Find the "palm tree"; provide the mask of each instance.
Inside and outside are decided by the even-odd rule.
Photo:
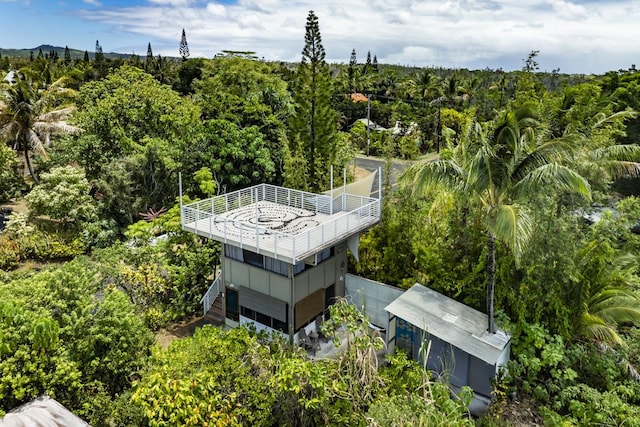
[[[421,193],[430,188],[439,187],[459,195],[470,203],[479,203],[483,212],[483,224],[487,237],[487,264],[486,268],[488,331],[495,334],[494,307],[496,239],[502,242],[510,248],[517,263],[525,245],[533,232],[533,222],[524,206],[517,203],[542,187],[548,190],[554,188],[560,191],[576,192],[590,198],[590,188],[588,182],[576,172],[560,164],[567,151],[567,143],[562,140],[545,141],[541,139],[540,124],[534,117],[531,106],[526,105],[515,111],[503,111],[494,120],[489,131],[483,131],[478,122],[472,121],[464,133],[463,142],[456,148],[452,157],[413,165],[403,176],[403,181],[413,186],[414,192]]]
[[[573,329],[574,337],[591,339],[606,346],[617,345],[624,346],[624,342],[617,332],[618,326],[626,322],[640,324],[640,298],[634,290],[636,277],[635,272],[638,266],[636,257],[628,254],[613,254],[610,245],[606,242],[591,240],[579,251],[578,270],[579,276],[571,298],[571,302],[574,310],[574,322]]]
[[[63,79],[55,82],[45,89],[39,90],[32,81],[21,77],[16,84],[5,86],[0,92],[0,138],[12,144],[15,150],[22,154],[30,174],[36,184],[39,182],[32,166],[29,154],[31,150],[37,154],[46,155],[45,147],[49,144],[51,135],[65,133],[75,133],[79,131],[77,127],[67,124],[66,120],[76,108],[71,106],[59,106],[52,109],[54,94],[68,94],[68,91],[62,87]]]
[[[595,182],[601,186],[607,185],[617,178],[628,177],[636,177],[640,175],[640,163],[634,160],[640,159],[640,147],[636,144],[616,144],[616,137],[623,133],[625,121],[636,117],[638,113],[628,110],[612,113],[605,108],[595,114],[585,123],[580,123],[576,129],[575,124],[570,122],[565,132],[575,136],[575,142],[578,146],[578,155],[574,160],[574,169],[581,171],[583,175],[589,177],[591,182]]]

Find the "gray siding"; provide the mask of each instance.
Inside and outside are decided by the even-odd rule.
[[[248,288],[291,304],[291,278],[223,256],[223,279],[225,284],[231,283],[237,286]],[[335,284],[335,295],[344,296],[344,277],[346,273],[347,258],[346,245],[342,244],[340,253],[336,247],[336,255],[322,262],[317,266],[307,269],[294,277],[295,290],[294,295],[296,303],[317,291]]]
[[[291,283],[290,279],[281,275],[238,261],[223,257],[223,278],[225,284],[233,284],[239,287],[243,287],[251,289],[285,302],[291,304]]]
[[[405,292],[404,290],[378,282],[349,274],[345,274],[345,285],[346,287],[345,294],[350,296],[352,303],[365,312],[371,323],[379,327],[386,328],[388,316],[385,307]]]

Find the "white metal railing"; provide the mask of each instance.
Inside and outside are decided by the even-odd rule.
[[[328,195],[316,194],[265,184],[255,186],[182,206],[182,225],[193,224],[194,232],[220,238],[225,243],[232,241],[242,247],[248,244],[255,247],[259,254],[261,250],[272,252],[278,259],[278,252],[288,251],[295,263],[307,256],[318,246],[324,246],[341,239],[346,235],[367,227],[378,221],[381,214],[380,199],[350,194],[342,194],[334,198]],[[221,215],[231,210],[253,205],[261,201],[265,201],[333,216],[330,220],[326,221],[299,233],[287,233],[271,229],[258,224],[229,218]],[[203,224],[197,222],[202,220],[208,220]],[[258,207],[256,204],[256,216]]]
[[[221,272],[217,276],[205,294],[202,298],[200,302],[203,306],[204,315],[206,315],[209,310],[221,292]]]

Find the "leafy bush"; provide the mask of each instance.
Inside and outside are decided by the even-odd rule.
[[[79,414],[88,414],[108,408],[106,401],[117,399],[118,394],[129,388],[138,371],[146,362],[154,337],[134,311],[128,299],[123,293],[112,288],[101,294],[101,278],[92,264],[83,259],[77,259],[55,269],[45,269],[40,272],[9,276],[10,280],[0,285],[0,373],[0,408],[12,408],[45,393],[56,399]],[[107,424],[96,421],[95,426]]]
[[[271,425],[271,408],[275,403],[273,390],[269,382],[271,364],[268,347],[262,345],[242,327],[226,331],[206,325],[191,338],[172,343],[168,350],[155,352],[152,365],[136,387],[132,396],[132,402],[143,410],[149,426],[165,426],[170,425],[199,426],[208,423],[219,425]]]
[[[557,335],[552,335],[542,326],[538,324],[522,324],[517,327],[512,335],[512,350],[514,358],[509,362],[508,375],[507,379],[516,390],[530,395],[543,402],[549,401],[552,396],[573,382],[578,375],[571,365],[565,353],[565,345],[563,339]]]
[[[9,270],[17,267],[20,263],[30,259],[42,261],[70,259],[85,252],[86,246],[81,237],[69,231],[60,231],[48,232],[29,222],[26,215],[19,213],[10,214],[5,230],[0,235],[0,269]]]
[[[575,425],[611,425],[640,426],[640,406],[629,403],[616,392],[601,392],[584,384],[578,384],[566,388],[560,391],[551,405],[542,411],[546,422],[550,424],[557,424],[559,420],[569,421]],[[568,414],[563,417],[559,414]]]
[[[90,186],[82,171],[71,166],[54,168],[48,173],[43,173],[41,179],[42,183],[32,189],[26,198],[31,214],[35,216],[42,215],[67,223],[73,223],[78,224],[96,219],[97,215],[97,206],[95,201],[89,194]]]
[[[416,133],[402,136],[397,139],[397,156],[404,159],[416,159],[420,153],[419,146],[419,138]]]

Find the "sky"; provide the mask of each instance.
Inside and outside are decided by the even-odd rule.
[[[360,63],[364,62],[369,51],[380,63],[424,67],[519,70],[530,51],[540,51],[537,59],[541,71],[559,70],[563,73],[600,74],[614,70],[629,68],[640,61],[640,0],[410,0],[162,0],[0,0],[0,48],[34,48],[42,43],[94,52],[97,39],[105,52],[132,53],[145,56],[150,42],[154,55],[177,56],[182,29],[185,29],[191,57],[212,57],[223,50],[254,51],[258,57],[271,61],[300,62],[308,11],[313,10],[318,17],[327,62],[348,63],[353,48]]]

